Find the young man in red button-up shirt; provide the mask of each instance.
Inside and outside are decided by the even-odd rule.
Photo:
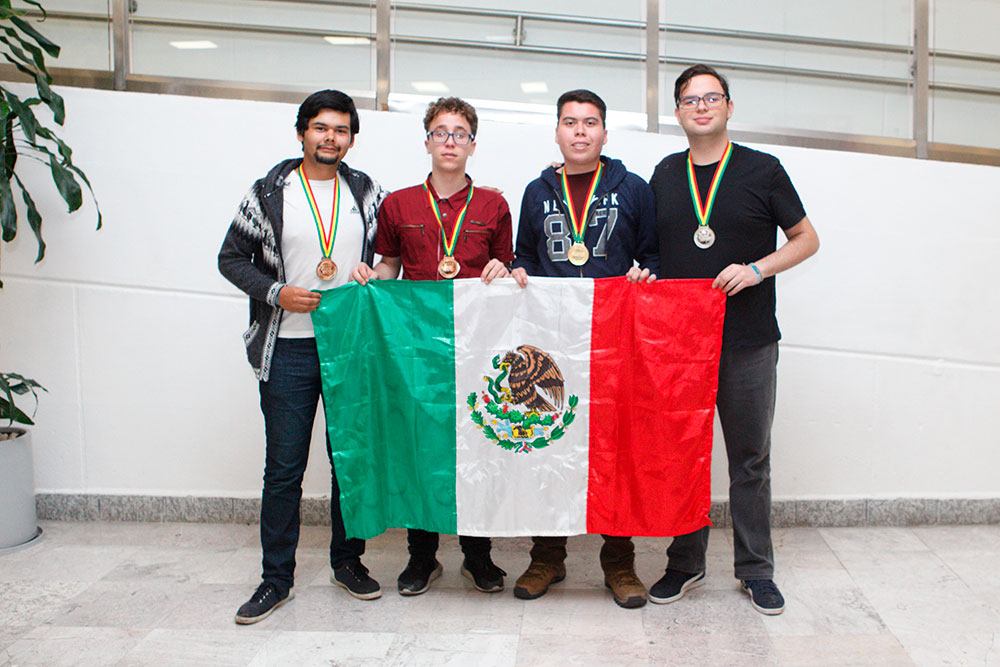
[[[352,279],[363,285],[369,280],[397,278],[402,267],[403,278],[413,280],[436,280],[477,277],[488,283],[494,279],[508,276],[509,264],[513,261],[511,217],[507,203],[498,192],[475,187],[465,170],[468,159],[474,152],[478,120],[475,109],[463,100],[454,97],[439,99],[428,106],[424,121],[426,135],[425,146],[432,159],[432,171],[423,183],[394,192],[385,199],[379,210],[375,250],[383,259],[373,267],[361,262],[352,273]],[[416,595],[425,592],[443,570],[437,559],[438,534],[411,528],[408,532],[409,564],[396,581],[402,595]],[[460,544],[465,557],[461,571],[483,593],[503,590],[505,572],[496,566],[490,558],[491,538],[460,536]]]

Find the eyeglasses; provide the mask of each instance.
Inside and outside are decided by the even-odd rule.
[[[709,109],[722,107],[727,96],[722,93],[709,93],[703,96],[686,96],[679,99],[676,106],[681,109],[688,110],[696,109],[703,100],[705,105]]]
[[[427,132],[427,138],[434,143],[442,144],[447,143],[450,136],[453,139],[455,144],[462,145],[466,145],[474,140],[474,135],[464,131],[448,132],[440,129]]]

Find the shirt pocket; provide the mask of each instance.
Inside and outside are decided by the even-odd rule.
[[[493,234],[490,230],[480,227],[470,226],[462,228],[460,242],[463,246],[462,251],[463,255],[475,259],[484,266],[489,262],[490,256],[490,242]]]

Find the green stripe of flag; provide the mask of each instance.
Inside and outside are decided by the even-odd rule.
[[[455,439],[456,404],[452,283],[444,282],[392,281],[374,281],[363,287],[353,283],[323,293],[321,306],[312,314],[324,386],[325,411],[334,464],[341,491],[342,511],[348,536],[368,539],[393,526],[418,527],[451,535],[457,532],[455,481],[456,468]],[[362,384],[370,386],[367,392],[357,391]]]

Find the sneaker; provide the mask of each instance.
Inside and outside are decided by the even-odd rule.
[[[420,558],[411,556],[407,566],[397,579],[397,585],[400,594],[409,596],[422,594],[429,589],[431,581],[441,576],[443,569],[442,565],[435,559]]]
[[[545,594],[551,585],[564,580],[566,572],[564,563],[548,563],[532,560],[527,570],[517,579],[514,590],[514,595],[521,599],[535,599]]]
[[[240,624],[251,624],[261,621],[271,614],[276,608],[284,604],[293,598],[294,594],[292,589],[283,592],[274,584],[270,582],[264,582],[256,590],[249,600],[240,607],[235,617],[235,623]]]
[[[701,586],[705,583],[705,572],[693,573],[682,572],[668,568],[663,576],[650,588],[648,597],[651,602],[658,604],[670,603],[681,599],[688,591]]]
[[[349,594],[357,599],[368,600],[379,598],[381,594],[381,590],[377,581],[370,577],[368,568],[363,565],[359,559],[354,559],[337,568],[332,569],[330,579],[333,584],[346,589]]]
[[[487,593],[499,592],[504,589],[504,577],[507,573],[492,562],[489,554],[478,556],[468,556],[464,559],[461,569],[462,575],[471,580],[477,590]]]
[[[777,615],[783,613],[785,602],[778,588],[771,579],[764,580],[742,580],[742,589],[750,596],[752,606],[762,614],[771,615]]]
[[[605,585],[612,591],[616,604],[624,608],[638,608],[644,606],[647,600],[647,593],[644,586],[636,575],[633,567],[605,573]]]

